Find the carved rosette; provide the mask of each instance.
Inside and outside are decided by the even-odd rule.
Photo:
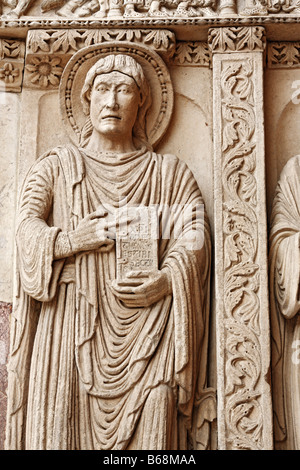
[[[24,41],[5,39],[0,39],[0,91],[16,92],[20,92],[22,84],[24,63],[25,45]]]
[[[224,28],[210,31],[209,42],[213,55],[214,94],[215,174],[216,268],[217,311],[218,397],[219,440],[223,449],[267,450],[272,446],[270,389],[268,383],[269,361],[269,343],[267,273],[267,239],[264,191],[264,159],[263,136],[262,75],[264,40],[262,28]]]

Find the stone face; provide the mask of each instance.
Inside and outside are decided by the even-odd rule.
[[[185,448],[188,428],[188,446],[193,449],[299,449],[298,299],[297,227],[297,156],[299,152],[300,38],[298,2],[235,0],[173,2],[165,1],[101,2],[69,0],[7,1],[1,2],[0,23],[0,222],[0,297],[3,320],[0,325],[1,387],[0,447],[4,447],[4,417],[6,410],[8,318],[11,314],[11,350],[6,448],[136,448]],[[85,91],[83,104],[80,97],[86,74],[100,58],[110,54],[133,56],[142,68],[153,97],[146,116],[146,148],[136,145],[141,129],[136,126],[134,141],[128,140],[116,115],[104,127],[101,118],[102,101],[93,89],[94,110],[89,110],[90,91]],[[137,237],[122,238],[114,214],[126,204],[124,194],[135,203],[154,208],[158,221],[140,221]],[[96,427],[92,406],[102,404],[104,389],[117,416],[110,439]],[[119,90],[121,72],[130,97],[132,75],[125,67],[110,71],[108,83],[98,78],[99,90]],[[118,102],[112,112],[123,112],[129,128],[141,96],[134,95],[124,108]],[[173,240],[162,235],[175,234],[175,221],[183,224],[183,233],[196,237]],[[189,197],[196,197],[193,211],[184,218],[183,204]],[[115,391],[118,384],[126,391],[113,401],[110,387]],[[190,408],[181,390],[192,387]],[[120,371],[126,356],[132,361],[123,376]],[[147,322],[141,328],[137,312],[146,313]],[[142,375],[147,362],[156,374]],[[58,391],[64,390],[68,397],[53,401]],[[52,413],[39,414],[46,400]],[[136,411],[129,427],[126,415],[132,409]],[[125,387],[122,381],[127,374],[134,386]],[[185,406],[191,422],[181,421]],[[74,420],[77,411],[85,415],[85,420]],[[170,200],[180,211],[169,211]],[[157,222],[159,239],[152,237]],[[137,426],[137,410],[144,408]],[[126,278],[127,266],[135,268]],[[71,416],[72,426],[67,425],[66,416]],[[146,397],[147,384],[153,391]],[[100,423],[105,423],[103,406]],[[287,305],[295,315],[286,314]],[[109,374],[109,382],[99,380]]]

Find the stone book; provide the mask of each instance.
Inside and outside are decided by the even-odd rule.
[[[118,230],[116,240],[116,251],[117,265],[116,270],[117,280],[121,280],[125,278],[127,273],[132,271],[141,272],[145,272],[146,276],[149,272],[154,272],[158,270],[158,241],[157,237],[158,223],[156,218],[150,208],[144,207],[142,210],[135,213],[135,218],[124,227]]]

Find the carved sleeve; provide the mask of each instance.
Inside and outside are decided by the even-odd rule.
[[[174,214],[171,218],[170,229],[170,239],[166,257],[162,261],[161,266],[162,270],[168,269],[171,277],[173,297],[174,336],[175,342],[175,361],[176,381],[179,386],[178,403],[183,414],[187,411],[192,397],[193,385],[189,378],[193,376],[193,369],[196,365],[195,358],[199,356],[204,365],[206,358],[205,353],[198,355],[196,351],[206,350],[208,317],[209,313],[209,286],[211,259],[210,229],[201,193],[192,173],[184,163],[170,156],[164,156],[168,164],[163,167],[162,180],[166,189],[165,199],[170,207],[174,209]],[[198,380],[199,391],[205,389],[205,367],[202,367],[203,373],[199,375]],[[189,383],[191,388],[185,386]]]
[[[283,170],[278,183],[275,194],[271,217],[270,246],[270,277],[277,305],[282,315],[287,318],[293,318],[300,310],[300,297],[299,293],[300,271],[300,250],[299,246],[300,236],[300,171],[299,158],[298,156],[291,159]]]
[[[57,235],[54,247],[54,259],[60,259],[68,257],[74,254],[73,253],[73,252],[69,237],[67,232],[61,232]]]
[[[277,248],[277,253],[276,264],[274,273],[275,277],[274,281],[275,283],[275,295],[282,314],[287,318],[293,318],[300,310],[299,286],[300,274],[300,263],[299,240],[300,234],[296,233],[281,240],[281,242]]]
[[[38,162],[29,173],[26,179],[21,195],[17,225],[16,239],[17,245],[17,259],[20,278],[23,288],[27,294],[38,300],[45,301],[51,300],[54,296],[56,292],[56,285],[63,263],[58,262],[54,262],[55,243],[58,235],[61,230],[59,227],[54,227],[47,223],[51,218],[52,207],[54,190],[59,171],[59,167],[55,157],[50,156]]]

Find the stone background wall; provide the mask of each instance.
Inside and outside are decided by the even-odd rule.
[[[12,310],[12,303],[0,302],[0,450],[3,450],[4,446],[5,432],[6,408],[6,399],[7,377],[7,372],[6,365],[8,357],[9,349],[9,316]]]

